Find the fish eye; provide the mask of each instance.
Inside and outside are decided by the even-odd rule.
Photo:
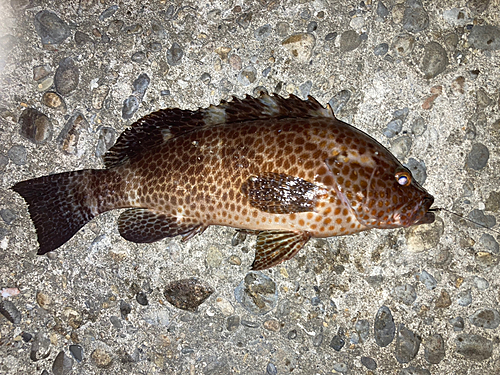
[[[411,183],[412,179],[412,178],[411,174],[407,171],[400,171],[395,174],[395,177],[398,183],[402,186],[407,186]]]

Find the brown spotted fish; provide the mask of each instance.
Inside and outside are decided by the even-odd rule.
[[[119,233],[126,239],[138,243],[147,243],[179,235],[186,240],[214,224],[255,231],[257,235],[256,253],[252,268],[258,270],[269,268],[293,257],[311,237],[326,237],[350,234],[375,228],[395,228],[433,222],[434,215],[429,209],[434,199],[412,177],[411,173],[381,144],[363,132],[335,118],[330,107],[325,108],[312,97],[305,101],[291,95],[288,99],[277,96],[264,95],[259,98],[246,97],[195,111],[176,109],[165,109],[150,114],[139,120],[121,135],[116,143],[104,156],[105,169],[75,171],[46,176],[17,183],[12,188],[27,201],[40,246],[37,254],[44,254],[61,246],[92,218],[109,210],[127,208],[118,218]]]

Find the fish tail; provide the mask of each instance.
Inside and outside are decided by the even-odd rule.
[[[39,244],[38,254],[41,255],[56,249],[69,240],[77,231],[98,214],[113,208],[106,206],[105,202],[100,202],[96,197],[103,194],[96,194],[96,190],[102,190],[103,181],[108,180],[109,170],[81,170],[65,173],[55,174],[20,182],[14,185],[11,189],[21,195],[28,204],[30,215],[35,227]]]

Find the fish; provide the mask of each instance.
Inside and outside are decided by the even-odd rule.
[[[143,117],[122,133],[116,142],[103,157],[104,168],[72,171],[44,176],[16,183],[12,189],[24,198],[36,230],[40,255],[55,250],[67,242],[87,223],[99,214],[116,209],[126,209],[118,217],[118,231],[124,239],[137,243],[149,243],[176,236],[188,240],[212,225],[227,226],[257,234],[255,258],[250,268],[254,270],[268,269],[294,257],[309,239],[348,235],[376,228],[389,229],[431,223],[435,218],[431,208],[434,199],[388,149],[368,134],[336,118],[330,106],[323,106],[311,96],[304,100],[292,95],[287,98],[265,93],[258,97],[237,98],[194,111],[175,108],[159,110]]]

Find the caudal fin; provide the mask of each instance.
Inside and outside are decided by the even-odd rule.
[[[89,204],[89,197],[91,182],[96,178],[95,174],[102,171],[90,170],[77,171],[51,175],[20,182],[14,185],[12,189],[21,195],[29,205],[29,212],[37,232],[39,247],[38,254],[42,255],[59,247],[69,240],[74,234],[97,214],[97,209]]]

